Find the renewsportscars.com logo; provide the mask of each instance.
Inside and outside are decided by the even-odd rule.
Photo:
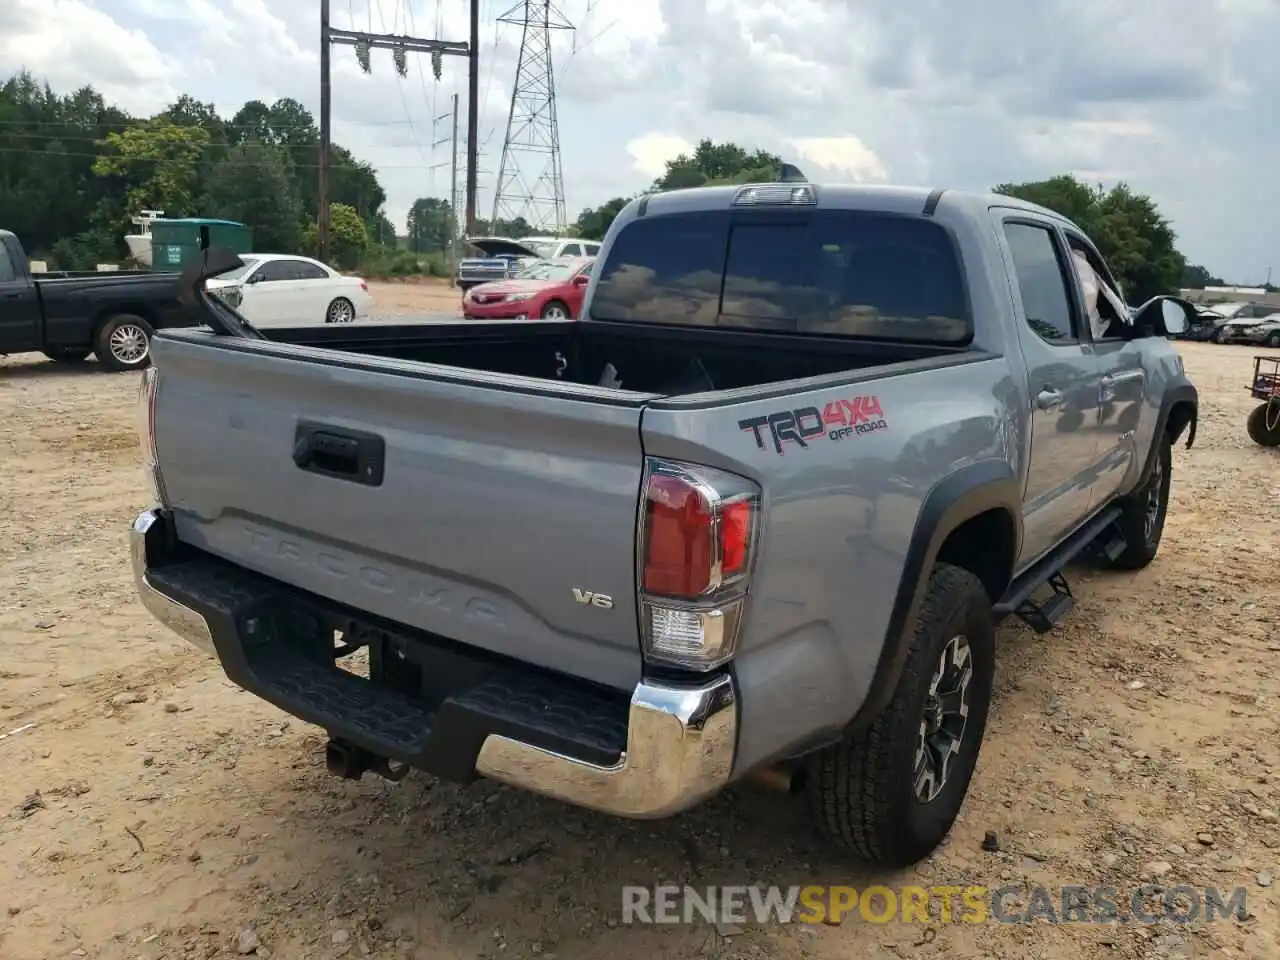
[[[1059,888],[1013,884],[1000,887],[949,885],[891,887],[876,885],[861,889],[849,886],[724,886],[700,888],[672,884],[653,887],[623,887],[622,921],[627,924],[671,924],[704,922],[731,924],[837,924],[850,919],[876,924],[905,923],[1023,924],[1032,922],[1121,924],[1192,923],[1250,917],[1243,886],[1224,891],[1214,887],[1141,885],[1127,892],[1111,886],[1063,886]]]

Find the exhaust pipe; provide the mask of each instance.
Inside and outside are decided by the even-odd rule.
[[[769,791],[788,794],[793,792],[799,786],[796,767],[783,765],[774,765],[760,768],[748,774],[746,778],[747,782]]]
[[[403,779],[408,772],[408,765],[398,764],[344,741],[330,739],[326,745],[325,752],[326,767],[329,772],[344,779],[359,780],[367,770],[392,782],[397,782]]]

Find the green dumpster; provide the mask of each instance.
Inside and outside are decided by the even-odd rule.
[[[200,253],[200,227],[208,227],[210,246],[226,246],[238,253],[252,253],[252,230],[243,223],[220,219],[183,218],[179,219],[155,219],[150,225],[152,248],[152,271],[180,271]]]

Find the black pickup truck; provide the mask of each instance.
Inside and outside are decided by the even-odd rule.
[[[150,339],[156,329],[195,325],[188,312],[177,300],[177,273],[111,272],[33,276],[25,250],[15,234],[0,229],[0,356],[39,351],[56,362],[81,362],[93,352],[105,369],[120,371],[142,369],[150,364]]]

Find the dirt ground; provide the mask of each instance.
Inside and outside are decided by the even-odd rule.
[[[418,314],[428,315],[461,314],[461,291],[444,281],[432,278],[412,282],[370,281],[369,285],[373,300],[371,315],[374,319],[399,320]]]
[[[1280,595],[1271,592],[1280,526],[1277,452],[1255,447],[1245,435],[1250,349],[1187,344],[1182,351],[1203,398],[1197,446],[1175,451],[1175,483],[1165,539],[1157,562],[1140,574],[1076,576],[1077,610],[1046,639],[1006,626],[991,728],[962,820],[936,857],[907,874],[873,876],[840,862],[813,837],[796,802],[744,788],[670,821],[632,824],[594,815],[482,781],[464,789],[415,774],[396,786],[373,778],[348,784],[325,774],[320,734],[233,688],[216,667],[154,622],[134,599],[124,533],[145,500],[134,429],[135,376],[59,368],[41,359],[0,359],[0,736],[0,925],[0,956],[8,960],[257,957],[298,958],[691,958],[987,957],[1014,960],[1223,957],[1274,960],[1280,953],[1275,876],[1280,873]],[[637,927],[621,925],[621,883],[810,883],[1115,885],[1125,898],[1145,876],[1161,884],[1248,888],[1245,919],[1143,925],[866,924]],[[988,830],[999,837],[998,852],[983,851]]]

